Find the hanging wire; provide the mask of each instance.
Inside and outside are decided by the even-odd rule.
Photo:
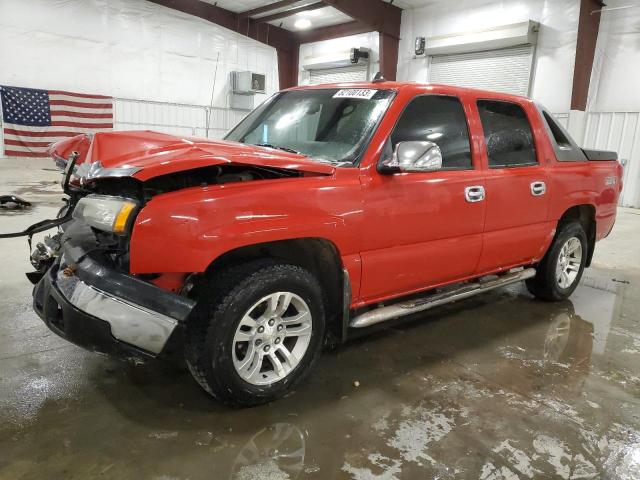
[[[206,138],[209,138],[210,120],[213,105],[215,89],[216,84],[218,67],[219,63],[220,52],[218,50],[217,55],[215,68],[210,100],[209,107],[206,113],[206,121],[205,134]]]
[[[628,6],[612,7],[607,7],[600,9],[591,11],[590,14],[592,15],[595,13],[604,12],[634,8],[640,8],[640,5],[626,5]]]

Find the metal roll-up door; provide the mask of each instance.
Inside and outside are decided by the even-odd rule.
[[[368,66],[364,64],[362,65],[355,65],[351,66],[334,68],[314,70],[310,70],[310,84],[314,85],[332,83],[355,82],[364,81],[368,81]]]
[[[528,96],[529,90],[534,49],[534,45],[525,45],[516,47],[460,54],[438,55],[431,57],[430,82],[435,83],[497,91],[507,93]]]

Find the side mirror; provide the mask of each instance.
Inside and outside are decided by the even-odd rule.
[[[406,141],[397,143],[392,156],[381,163],[379,171],[383,173],[412,172],[428,172],[437,171],[442,168],[442,154],[440,149],[436,143],[429,141]]]

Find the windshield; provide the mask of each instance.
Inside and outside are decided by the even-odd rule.
[[[352,164],[358,161],[359,157],[396,92],[389,90],[361,89],[351,89],[316,89],[289,91],[277,94],[251,113],[234,129],[225,138],[232,141],[277,148],[302,154],[311,159],[339,164],[346,163]]]

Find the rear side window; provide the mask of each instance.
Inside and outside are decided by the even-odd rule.
[[[584,153],[572,139],[566,130],[555,120],[551,114],[544,109],[539,107],[539,110],[542,115],[556,155],[556,158],[560,161],[586,161],[587,159]]]
[[[487,100],[479,100],[477,104],[484,133],[490,168],[516,167],[533,165],[537,164],[533,135],[526,114],[520,105],[510,102]]]
[[[431,141],[437,144],[441,150],[443,158],[443,169],[450,170],[472,169],[470,146],[466,117],[460,100],[456,97],[435,95],[425,95],[414,98],[406,107],[397,123],[391,136],[392,147],[403,141]]]

